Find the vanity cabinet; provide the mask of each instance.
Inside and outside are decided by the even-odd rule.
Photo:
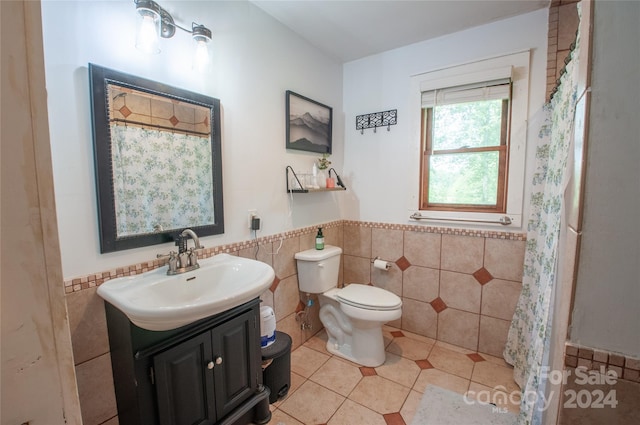
[[[110,304],[106,303],[107,322],[111,349],[111,357],[120,425],[166,425],[267,423],[270,418],[268,398],[268,391],[262,385],[260,342],[259,298],[238,307],[174,330],[157,332],[142,329],[131,323],[125,315]]]

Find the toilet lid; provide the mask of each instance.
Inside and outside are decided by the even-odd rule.
[[[389,291],[369,285],[357,284],[350,284],[339,291],[336,296],[340,301],[356,307],[380,310],[391,310],[399,308],[402,304],[401,298]]]

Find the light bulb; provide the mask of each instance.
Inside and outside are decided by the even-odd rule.
[[[196,47],[195,45],[194,59],[193,66],[195,70],[200,71],[204,71],[208,66],[210,60],[208,42],[204,37],[195,41]]]
[[[140,50],[147,53],[160,53],[159,44],[159,38],[158,36],[160,20],[158,14],[148,13],[139,14],[140,19],[138,35],[136,43],[136,47]]]

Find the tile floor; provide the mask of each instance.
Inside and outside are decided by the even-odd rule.
[[[327,352],[325,347],[327,338],[326,332],[322,330],[291,353],[291,388],[286,398],[271,405],[272,418],[269,424],[276,425],[318,424],[337,425],[341,424],[392,425],[410,424],[427,385],[434,385],[463,394],[468,391],[481,392],[486,395],[500,390],[508,395],[519,390],[512,378],[512,368],[500,358],[472,351],[408,332],[385,326],[384,335],[387,354],[385,363],[377,368],[362,367]],[[500,406],[515,412],[519,410],[519,403]]]

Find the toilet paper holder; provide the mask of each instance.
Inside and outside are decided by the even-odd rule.
[[[376,268],[382,270],[388,271],[391,267],[393,263],[386,260],[381,259],[380,257],[376,256],[372,261],[371,259],[371,264],[373,264],[375,269]]]

